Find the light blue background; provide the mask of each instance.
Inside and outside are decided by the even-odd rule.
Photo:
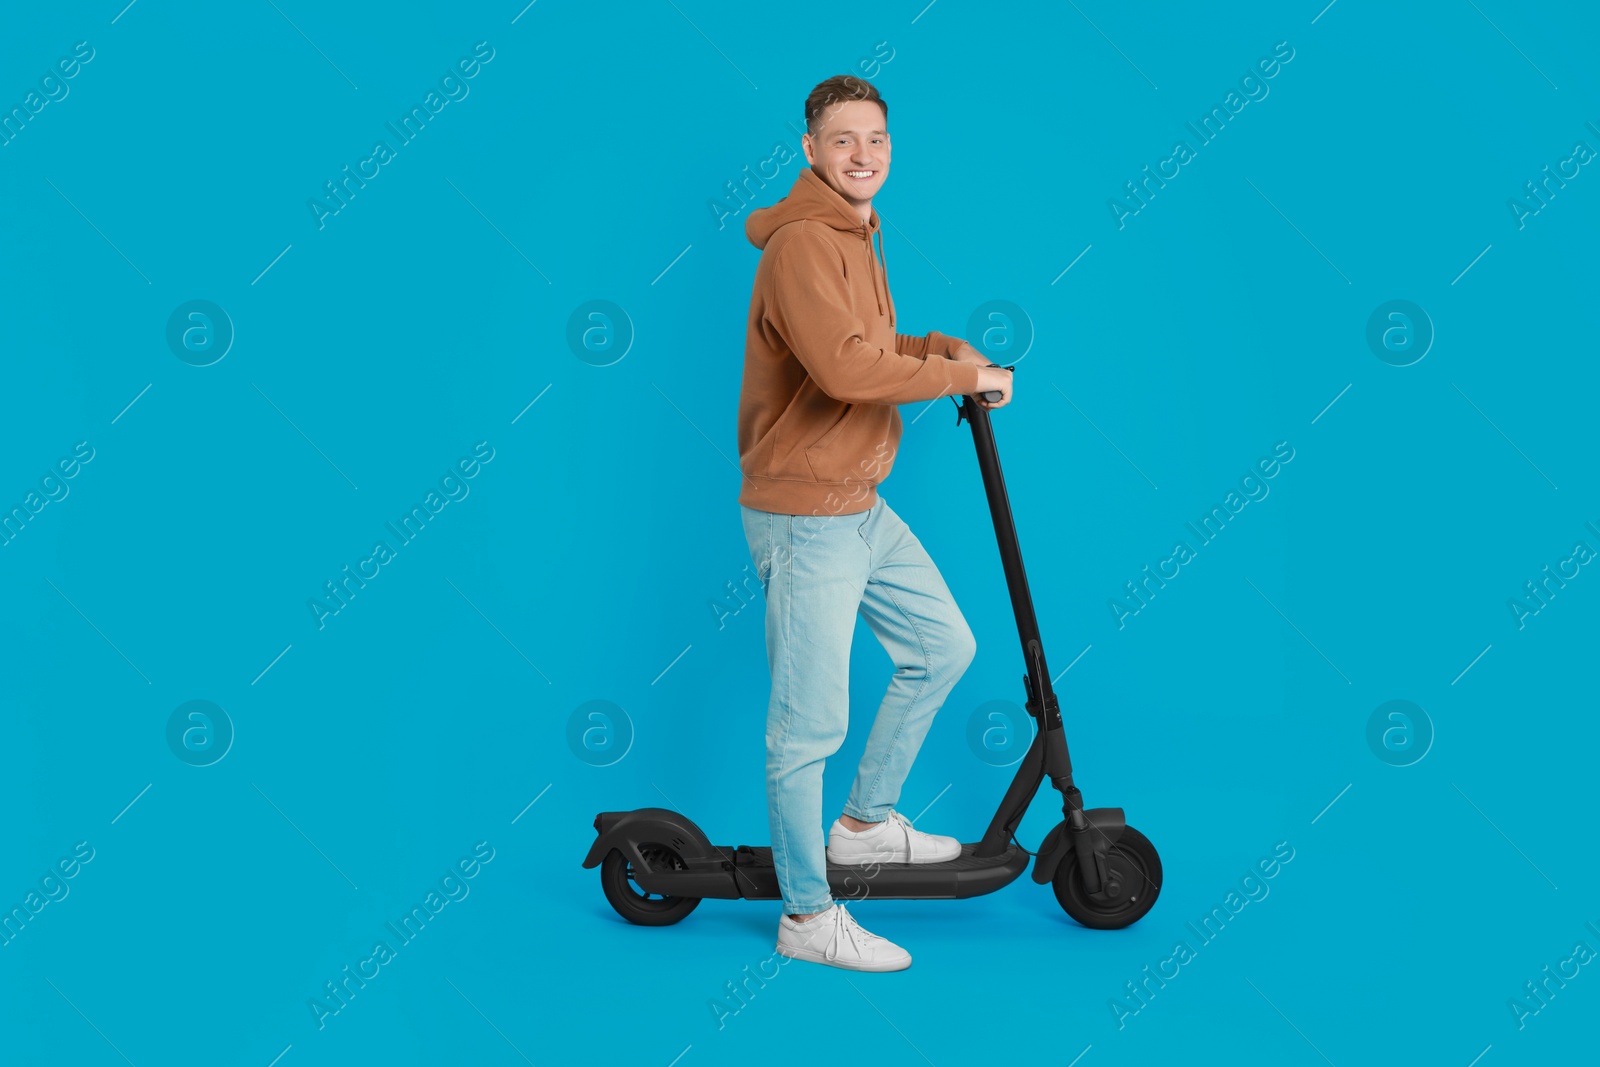
[[[1600,149],[1592,9],[1575,3],[1117,5],[882,4],[776,10],[731,3],[202,4],[116,1],[11,10],[0,43],[0,101],[8,112],[82,39],[96,54],[0,153],[5,204],[0,500],[8,511],[80,440],[96,455],[0,552],[5,670],[0,900],[9,911],[80,840],[96,854],[0,953],[0,1028],[7,1062],[92,1064],[807,1063],[844,1052],[859,1062],[1218,1062],[1235,1049],[1272,1063],[1540,1063],[1593,1049],[1600,976],[1588,965],[1520,1029],[1508,1002],[1581,941],[1600,951],[1600,868],[1593,857],[1596,586],[1587,566],[1520,630],[1507,602],[1597,525],[1593,247],[1600,180],[1587,165],[1520,229],[1507,203],[1581,141]],[[1032,880],[965,902],[865,901],[854,912],[916,956],[898,976],[789,965],[720,1027],[710,1004],[772,953],[777,904],[711,901],[671,929],[626,926],[580,864],[599,810],[680,807],[721,844],[763,843],[766,670],[759,603],[719,622],[713,605],[750,562],[738,519],[735,422],[754,247],[709,204],[795,134],[812,84],[868,72],[890,105],[894,169],[878,199],[901,330],[962,334],[987,300],[1023,308],[1035,337],[995,427],[1050,662],[1058,682],[1079,782],[1089,805],[1120,805],[1161,851],[1167,882],[1152,913],[1122,932],[1082,929]],[[908,406],[899,461],[882,491],[936,558],[979,640],[979,657],[934,725],[901,803],[927,830],[976,838],[1010,776],[967,748],[967,719],[990,700],[1022,701],[1022,666],[969,432],[943,403]],[[1107,604],[1281,440],[1296,450],[1269,488],[1120,630]],[[481,840],[495,851],[457,900],[319,1030],[308,1003]],[[468,87],[320,230],[307,204],[481,40],[495,50]],[[495,458],[321,630],[306,604],[482,440]],[[1107,205],[1282,40],[1295,50],[1268,88],[1120,230]],[[1111,1004],[1282,841],[1296,850],[1269,887],[1120,1029]],[[863,625],[854,648],[852,738],[826,775],[830,804],[840,802],[891,665]],[[1437,334],[1420,363],[1391,367],[1366,346],[1367,317],[1392,298],[1420,304]],[[237,333],[225,359],[195,368],[166,346],[168,316],[195,298],[221,305]],[[197,769],[167,747],[167,719],[190,699],[222,706],[237,733],[224,759]],[[1367,719],[1390,699],[1423,707],[1436,736],[1421,762],[1395,768],[1367,746]],[[568,749],[568,717],[591,699],[623,707],[634,737],[622,760],[595,768]],[[597,367],[567,345],[568,317],[591,299],[619,304],[636,334],[625,358]],[[1059,816],[1047,792],[1019,830],[1033,848]],[[799,159],[757,193],[764,206],[789,190]]]

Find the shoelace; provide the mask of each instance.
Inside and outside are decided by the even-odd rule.
[[[899,825],[904,837],[907,855],[906,862],[915,862],[913,838],[913,834],[917,833],[909,820],[896,810],[891,810],[889,819]]]
[[[857,958],[866,958],[868,954],[866,950],[872,948],[872,942],[886,939],[866,931],[856,923],[843,906],[836,903],[832,913],[830,934],[828,944],[824,951],[824,957],[830,961],[837,959],[841,936],[849,939],[851,945],[855,950]]]

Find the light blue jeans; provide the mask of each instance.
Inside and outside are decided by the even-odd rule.
[[[808,914],[827,910],[833,901],[826,875],[822,791],[824,763],[845,742],[849,721],[849,671],[852,640],[858,612],[889,654],[895,667],[872,727],[843,813],[870,823],[887,819],[935,715],[975,655],[976,642],[939,571],[917,538],[880,496],[867,512],[830,516],[788,515],[741,507],[748,544],[766,599],[766,641],[772,684],[766,727],[766,776],[773,858],[786,914]]]

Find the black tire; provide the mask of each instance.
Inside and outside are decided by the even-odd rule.
[[[1108,847],[1106,862],[1110,884],[1102,894],[1091,896],[1083,886],[1076,854],[1069,847],[1055,873],[1053,887],[1057,900],[1070,917],[1088,928],[1105,930],[1125,928],[1149,912],[1158,897],[1162,880],[1162,869],[1159,855],[1150,841],[1132,826],[1126,826],[1117,841]]]
[[[613,849],[601,863],[602,888],[608,901],[621,916],[632,923],[649,926],[664,926],[679,922],[697,907],[702,898],[650,893],[640,888],[634,880],[633,865],[620,850]],[[640,850],[653,865],[664,865],[673,869],[682,869],[687,866],[675,852],[659,846],[645,845]]]

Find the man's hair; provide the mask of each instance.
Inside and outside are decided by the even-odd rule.
[[[862,100],[876,103],[883,109],[886,128],[887,122],[887,105],[874,86],[869,82],[852,75],[836,75],[818,84],[807,97],[805,106],[807,131],[814,137],[818,135],[823,125],[839,106],[853,100]]]

